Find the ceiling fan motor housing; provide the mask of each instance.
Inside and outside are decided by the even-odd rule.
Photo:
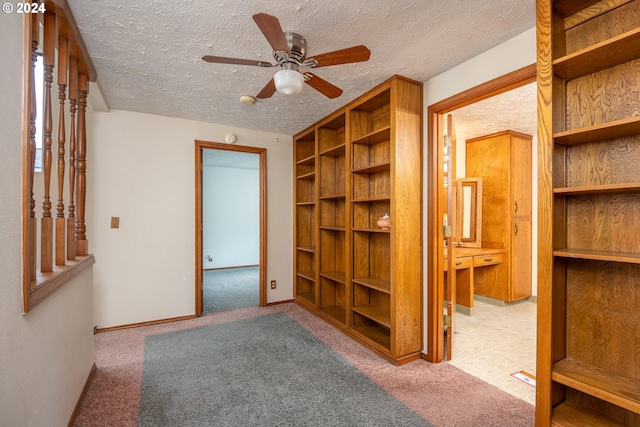
[[[275,52],[274,57],[279,64],[284,67],[287,68],[297,69],[305,60],[307,48],[306,40],[299,34],[292,32],[283,32],[290,49],[289,55],[281,52]]]

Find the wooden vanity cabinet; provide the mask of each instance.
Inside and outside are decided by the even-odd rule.
[[[539,221],[536,426],[640,426],[640,150],[640,1],[537,0],[538,124],[539,148]]]
[[[294,301],[328,322],[395,364],[402,364],[418,358],[422,348],[422,101],[422,84],[400,76],[395,76],[294,137],[294,148],[296,199],[294,205],[294,234],[296,241],[294,264]],[[376,221],[387,213],[391,218],[391,229],[380,228]]]
[[[502,263],[494,267],[476,270],[475,279],[475,294],[507,302],[519,300],[531,296],[531,215],[532,197],[531,188],[532,156],[532,136],[511,131],[505,131],[494,134],[466,140],[466,177],[482,177],[482,198],[483,202],[482,219],[482,247],[504,249],[505,256]]]

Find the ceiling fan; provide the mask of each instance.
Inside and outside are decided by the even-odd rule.
[[[367,61],[370,56],[370,50],[362,45],[355,46],[314,56],[309,58],[306,57],[307,51],[306,40],[299,34],[292,32],[283,32],[278,19],[274,16],[263,13],[252,15],[255,22],[273,49],[274,53],[275,64],[262,61],[205,55],[201,58],[206,62],[267,67],[273,67],[280,66],[281,68],[260,92],[256,97],[262,99],[271,97],[276,91],[287,95],[300,92],[304,82],[329,98],[339,97],[343,91],[334,85],[312,73],[299,71],[299,67],[315,68],[350,63]]]

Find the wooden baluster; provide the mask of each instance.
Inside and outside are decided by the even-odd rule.
[[[53,79],[53,75],[55,48],[55,14],[46,12],[44,22],[44,44],[43,55],[45,88],[44,93],[45,100],[44,105],[44,114],[43,121],[44,125],[43,152],[44,195],[42,219],[41,220],[41,272],[49,272],[53,271],[53,221],[51,215],[50,184],[51,178],[52,154],[51,150],[52,144],[52,117],[51,90]]]
[[[64,203],[64,197],[63,193],[64,189],[65,165],[65,142],[66,137],[65,132],[65,110],[64,106],[65,102],[67,81],[68,53],[68,40],[61,35],[58,40],[58,83],[60,108],[59,109],[58,138],[58,161],[57,165],[58,179],[58,196],[57,213],[55,223],[55,253],[56,265],[65,265],[65,232]]]
[[[78,79],[77,102],[77,132],[76,167],[77,182],[76,197],[77,207],[76,230],[76,255],[85,257],[88,253],[88,246],[86,238],[85,212],[86,194],[86,131],[85,114],[87,101],[88,87],[88,77],[84,74],[79,74]]]
[[[75,260],[76,253],[75,236],[75,202],[74,204],[76,171],[75,164],[76,140],[76,130],[75,126],[77,81],[77,58],[70,56],[69,63],[69,91],[70,113],[69,162],[69,196],[68,211],[66,235],[67,239],[67,260]]]
[[[35,66],[37,59],[37,52],[39,37],[39,30],[38,15],[32,15],[30,20],[31,32],[31,51],[30,55],[31,65],[29,73],[29,106],[29,129],[28,152],[28,164],[27,183],[30,200],[29,213],[29,220],[27,228],[28,236],[28,270],[29,282],[34,281],[36,277],[36,269],[37,225],[35,214],[35,209],[36,203],[34,195],[34,175],[36,152],[36,128],[37,104],[35,86]]]

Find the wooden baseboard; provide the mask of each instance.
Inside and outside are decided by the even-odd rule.
[[[75,423],[77,417],[80,411],[82,404],[87,393],[90,385],[93,379],[94,375],[97,370],[95,363],[94,363],[86,380],[85,384],[77,401],[68,423],[68,427],[72,427]]]
[[[271,306],[283,304],[292,303],[295,301],[292,299],[289,300],[277,301],[275,302],[267,303],[267,306]]]
[[[108,332],[117,330],[133,328],[137,327],[154,325],[185,320],[195,319],[198,316],[190,315],[186,316],[164,319],[157,320],[132,324],[128,324],[124,325],[105,328],[95,328],[95,333]]]

